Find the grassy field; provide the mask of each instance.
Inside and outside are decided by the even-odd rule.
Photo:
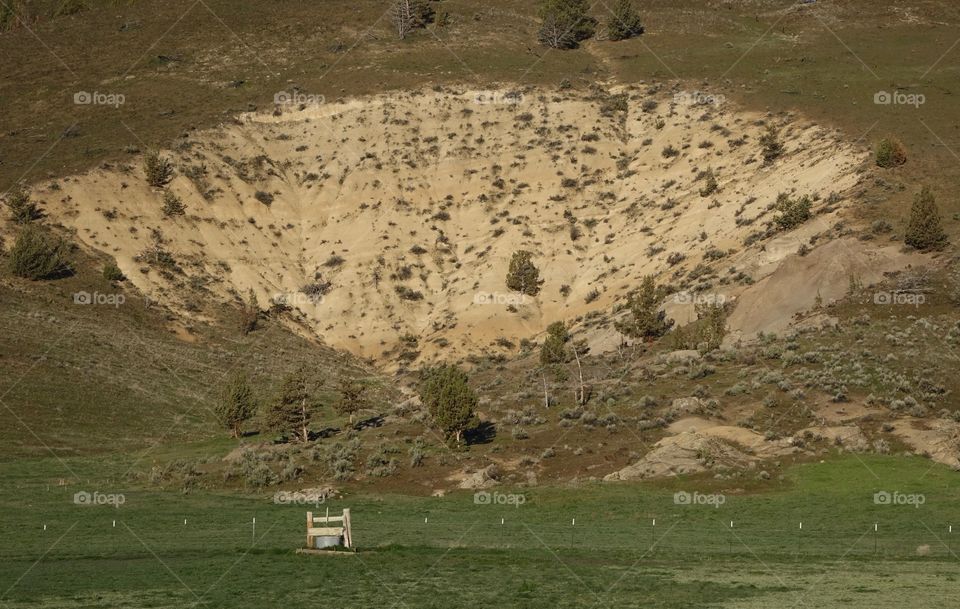
[[[779,491],[746,494],[709,479],[678,479],[654,485],[584,485],[574,488],[499,489],[495,492],[523,497],[521,505],[478,504],[472,494],[458,493],[441,498],[358,494],[314,506],[276,504],[270,496],[151,492],[122,484],[128,458],[24,461],[3,469],[3,548],[0,552],[0,599],[10,607],[167,606],[308,606],[322,600],[337,607],[555,606],[668,607],[805,605],[883,607],[940,594],[956,581],[956,553],[960,545],[948,530],[960,518],[960,485],[950,471],[920,458],[847,457],[821,464],[813,463],[788,469]],[[343,506],[352,508],[358,554],[320,557],[298,555],[306,509],[339,511]],[[72,498],[79,491],[124,495],[121,506],[77,506]],[[924,495],[921,506],[874,504],[873,493],[884,491]],[[676,505],[674,492],[724,494],[722,506]],[[75,480],[61,487],[56,482],[65,475]]]

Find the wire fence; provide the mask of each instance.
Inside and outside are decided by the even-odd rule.
[[[395,546],[408,547],[559,551],[563,550],[610,551],[634,553],[654,557],[686,557],[728,555],[821,558],[901,559],[919,557],[960,560],[960,532],[949,523],[919,520],[909,523],[862,522],[856,525],[794,522],[775,527],[721,518],[693,521],[675,516],[615,522],[609,520],[572,517],[565,522],[523,519],[519,514],[451,518],[447,515],[354,512],[354,545],[361,551]],[[243,518],[232,512],[226,518],[213,510],[186,518],[145,519],[141,517],[128,518],[122,513],[101,513],[72,522],[37,523],[34,529],[7,536],[8,543],[0,551],[0,558],[34,558],[55,544],[54,554],[63,557],[174,552],[269,551],[292,551],[305,545],[305,510],[274,512]]]

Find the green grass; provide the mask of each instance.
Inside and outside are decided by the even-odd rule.
[[[931,593],[956,578],[950,574],[960,544],[946,532],[951,523],[960,522],[960,487],[953,472],[919,458],[848,457],[790,468],[779,490],[739,495],[712,479],[688,479],[652,484],[584,485],[578,488],[500,489],[496,492],[523,493],[527,501],[519,507],[477,505],[466,491],[439,498],[361,494],[315,507],[276,505],[268,494],[256,496],[207,492],[179,494],[132,488],[122,482],[129,458],[20,461],[5,468],[1,477],[4,544],[0,550],[0,590],[7,590],[2,600],[12,607],[171,606],[201,601],[213,607],[310,606],[320,597],[333,606],[366,607],[399,606],[422,607],[479,606],[574,607],[601,605],[666,607],[765,606],[764,601],[833,592],[832,603],[845,593],[859,599],[878,598],[909,582]],[[304,511],[352,508],[358,554],[320,557],[294,555],[293,550],[302,544]],[[677,490],[728,493],[721,508],[674,505],[673,493]],[[921,508],[874,505],[872,495],[878,490],[925,494],[927,502]],[[72,497],[79,490],[125,494],[122,507],[74,505]],[[930,544],[928,556],[916,557],[916,547]],[[76,476],[70,484],[57,486],[58,477]],[[883,575],[900,573],[896,587]],[[858,590],[857,582],[867,579],[873,583]]]

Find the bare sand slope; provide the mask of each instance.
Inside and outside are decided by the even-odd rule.
[[[243,116],[219,129],[184,137],[168,155],[178,170],[168,189],[186,205],[185,216],[164,217],[163,190],[148,186],[138,158],[133,165],[105,167],[40,188],[36,193],[54,219],[74,229],[85,244],[112,254],[131,281],[150,296],[189,316],[199,300],[237,301],[252,288],[265,309],[271,301],[287,303],[290,323],[339,347],[384,361],[394,358],[402,335],[415,335],[422,358],[496,351],[542,331],[548,323],[611,309],[646,273],[688,289],[743,286],[749,281],[729,268],[739,259],[749,266],[764,239],[756,239],[773,218],[772,205],[780,191],[812,196],[822,208],[831,192],[842,193],[856,184],[863,155],[823,129],[796,119],[772,118],[709,104],[694,104],[670,91],[629,88],[615,92],[561,92],[531,89],[512,99],[503,92],[429,91],[382,95]],[[545,282],[536,298],[508,293],[503,280],[513,251],[532,250]],[[787,152],[772,166],[762,165],[758,140],[765,120],[779,125]],[[702,195],[708,169],[716,176],[719,190]]]

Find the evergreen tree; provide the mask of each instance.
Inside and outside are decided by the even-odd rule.
[[[29,195],[22,185],[16,184],[6,196],[6,204],[10,211],[10,219],[17,224],[25,225],[41,218],[43,214],[37,204],[30,199]]]
[[[242,424],[252,418],[256,410],[256,402],[251,388],[244,373],[237,372],[229,379],[223,389],[221,397],[215,407],[215,413],[220,424],[231,431],[233,437],[240,437]]]
[[[514,253],[511,259],[506,279],[506,286],[511,290],[534,296],[539,293],[541,283],[539,269],[532,263],[532,252],[521,250]]]
[[[629,295],[627,305],[629,313],[627,319],[618,322],[614,325],[621,333],[631,338],[649,340],[661,337],[673,326],[674,320],[666,318],[665,312],[659,309],[662,298],[661,290],[657,289],[652,276],[645,276],[638,291]]]
[[[932,190],[924,186],[921,191],[916,197],[911,209],[911,214],[905,236],[905,243],[917,249],[924,250],[939,249],[946,245],[947,237],[942,227],[938,208]]]
[[[173,179],[173,167],[169,160],[165,159],[158,152],[152,151],[146,154],[144,158],[144,172],[149,185],[157,188],[161,188],[167,185]]]
[[[298,442],[308,442],[310,438],[309,433],[309,427],[314,411],[318,406],[313,394],[311,385],[306,369],[302,367],[284,377],[277,397],[269,405],[264,417],[265,426],[271,431],[283,434]]]
[[[242,334],[246,335],[252,332],[256,329],[260,314],[260,306],[255,292],[251,287],[248,292],[247,300],[244,304],[241,314],[240,324]]]
[[[339,383],[340,399],[335,405],[337,412],[343,415],[349,415],[351,425],[353,422],[353,418],[354,414],[363,408],[365,400],[364,395],[367,388],[365,384],[359,380],[344,377],[340,379]]]
[[[549,325],[547,329],[547,335],[541,348],[540,360],[542,364],[547,365],[564,363],[569,359],[569,355],[566,345],[570,338],[569,332],[562,320]]]
[[[610,40],[617,41],[627,39],[638,36],[644,33],[644,27],[641,22],[641,18],[633,6],[632,0],[619,0],[607,24],[607,33]]]
[[[423,403],[426,407],[434,423],[448,439],[452,439],[459,444],[465,431],[476,427],[478,421],[474,411],[478,402],[477,396],[469,386],[467,374],[454,365],[444,365],[422,371],[419,392]]]
[[[540,7],[539,12],[542,23],[538,36],[540,43],[553,48],[564,49],[575,48],[579,42],[593,36],[598,21],[587,14],[589,6],[586,0],[544,0]]]

